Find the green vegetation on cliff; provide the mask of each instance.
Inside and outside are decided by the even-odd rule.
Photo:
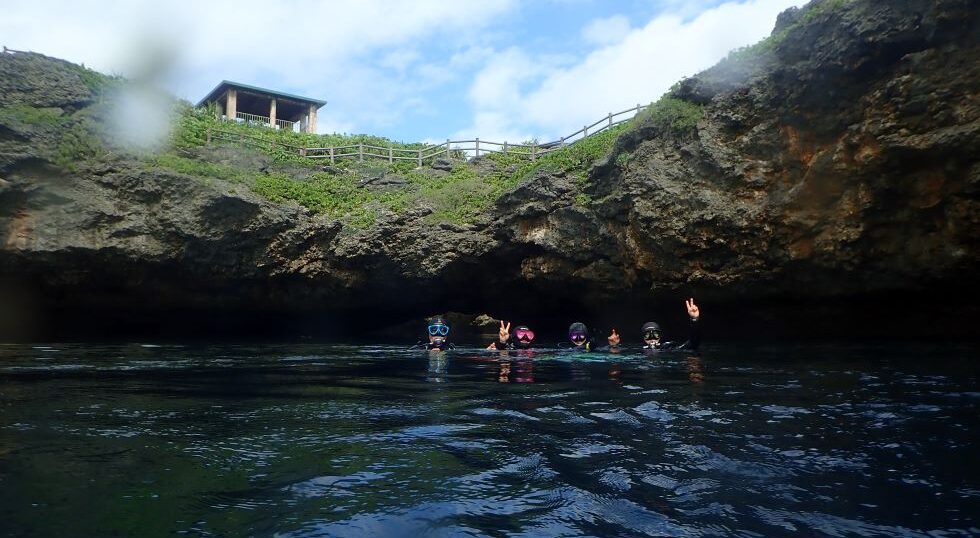
[[[377,160],[362,162],[356,157],[338,158],[335,163],[301,157],[300,148],[366,145],[412,151],[426,148],[425,144],[407,144],[372,135],[324,135],[300,133],[218,120],[213,109],[196,109],[184,102],[174,102],[172,134],[162,151],[151,152],[118,146],[110,124],[118,89],[125,88],[126,80],[101,74],[81,66],[35,54],[18,54],[7,57],[3,67],[14,77],[56,81],[52,90],[39,87],[20,93],[8,92],[0,103],[0,123],[25,139],[31,139],[34,154],[73,173],[99,161],[125,159],[127,168],[144,166],[172,171],[207,183],[217,180],[232,183],[277,203],[294,203],[357,228],[371,226],[380,216],[422,209],[428,221],[464,224],[479,220],[500,196],[523,182],[545,175],[566,175],[584,190],[591,166],[609,153],[619,135],[640,121],[653,121],[677,133],[689,132],[701,117],[701,107],[675,99],[662,99],[639,118],[531,159],[511,153],[489,153],[471,161],[460,152],[433,168],[430,159],[420,168],[415,160],[388,162]],[[573,193],[574,203],[587,206],[591,199],[583,192]]]
[[[630,124],[623,124],[532,160],[516,154],[490,153],[472,161],[461,158],[453,159],[447,172],[407,161],[383,162],[359,162],[356,158],[338,159],[335,165],[324,166],[325,160],[315,161],[298,156],[298,147],[320,147],[362,144],[411,150],[422,148],[423,144],[404,144],[368,135],[320,135],[283,131],[217,120],[212,111],[183,106],[180,110],[173,137],[173,151],[149,159],[153,165],[189,175],[231,181],[245,185],[258,194],[278,203],[297,203],[313,211],[340,219],[356,228],[371,225],[382,212],[401,213],[411,208],[428,207],[431,211],[426,218],[432,222],[469,223],[475,221],[502,194],[538,174],[571,174],[584,186],[589,168],[610,151],[616,139]],[[242,142],[217,139],[213,134],[220,130],[244,136],[248,147],[241,152],[260,152],[275,161],[269,168],[297,166],[313,171],[304,174],[302,179],[292,178],[288,172],[278,173],[247,166],[208,163],[204,150],[210,128],[213,146],[239,146]],[[367,183],[379,176],[394,179],[391,188],[371,188]],[[180,151],[194,153],[195,158],[177,155]]]
[[[797,19],[756,43],[731,50],[721,64],[738,65],[754,65],[762,61],[785,41],[791,30],[800,26],[811,23],[819,18],[824,17],[839,11],[855,0],[818,0],[810,4],[806,9],[802,11]]]
[[[251,124],[218,120],[214,108],[194,108],[184,102],[178,107],[172,140],[175,146],[184,148],[204,146],[207,142],[208,131],[211,130],[214,143],[218,142],[224,133],[247,138],[253,147],[270,155],[279,160],[307,163],[314,162],[299,156],[298,148],[351,146],[361,144],[394,149],[413,150],[424,148],[425,144],[409,144],[397,142],[382,137],[363,134],[352,135],[299,133],[288,130],[278,130]]]
[[[693,134],[698,122],[704,117],[704,106],[693,102],[678,98],[668,93],[643,111],[634,118],[634,125],[650,124],[656,127],[659,132],[683,136]]]

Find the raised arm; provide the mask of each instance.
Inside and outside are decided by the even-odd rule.
[[[685,301],[686,308],[690,319],[690,332],[688,341],[681,345],[679,349],[698,350],[701,340],[701,333],[699,320],[700,316],[700,309],[695,303],[693,297]]]
[[[691,298],[687,300],[686,299],[685,303],[689,317],[690,317],[691,321],[696,321],[699,319],[700,315],[699,307],[695,303],[693,298]]]

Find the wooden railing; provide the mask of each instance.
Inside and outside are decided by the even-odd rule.
[[[448,140],[444,143],[413,149],[397,148],[393,146],[377,146],[363,143],[355,145],[322,147],[301,147],[284,144],[245,134],[209,128],[207,132],[207,141],[209,145],[215,140],[233,141],[249,145],[270,148],[282,147],[308,159],[329,159],[332,164],[339,159],[356,159],[362,162],[366,159],[379,159],[393,163],[397,161],[413,161],[419,166],[438,157],[450,159],[471,155],[478,157],[482,154],[497,153],[522,156],[532,160],[614,127],[630,120],[649,105],[639,104],[635,107],[616,113],[610,113],[605,117],[571,134],[554,141],[544,143],[520,144],[482,140],[475,138],[471,140]],[[236,116],[248,123],[264,121],[267,126],[269,118],[238,112]]]

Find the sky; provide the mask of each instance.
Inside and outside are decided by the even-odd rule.
[[[79,63],[105,73],[146,79],[195,104],[223,79],[328,101],[318,114],[319,133],[373,134],[404,142],[436,142],[476,137],[496,141],[555,140],[607,115],[657,100],[673,83],[713,65],[733,48],[753,44],[769,35],[780,11],[805,4],[803,0],[492,0],[460,2],[453,0],[214,1],[6,0],[0,19],[0,45],[17,50],[29,50]]]

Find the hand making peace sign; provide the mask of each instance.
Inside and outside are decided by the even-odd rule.
[[[693,320],[697,320],[700,314],[698,306],[694,303],[694,299],[691,298],[685,301],[686,306],[689,316]]]
[[[509,322],[505,323],[502,319],[500,323],[499,336],[499,341],[502,343],[506,343],[509,338],[511,323]]]

